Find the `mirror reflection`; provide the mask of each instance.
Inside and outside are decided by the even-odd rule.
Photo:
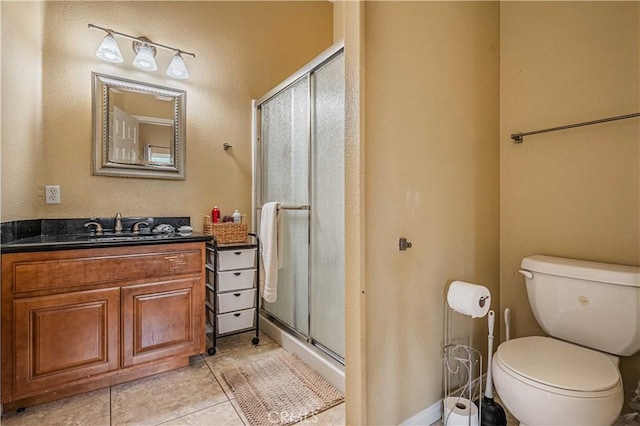
[[[185,92],[178,90],[94,73],[94,167],[94,174],[99,175],[180,179],[184,179],[184,124]]]

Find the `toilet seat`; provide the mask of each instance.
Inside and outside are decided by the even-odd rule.
[[[580,398],[602,398],[619,393],[622,385],[619,371],[611,359],[604,354],[582,347],[552,338],[539,336],[533,336],[510,340],[501,344],[494,356],[494,360],[504,372],[514,379],[544,391],[562,395]]]

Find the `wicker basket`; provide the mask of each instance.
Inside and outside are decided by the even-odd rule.
[[[246,242],[248,238],[248,227],[246,222],[223,222],[221,223],[204,223],[203,228],[203,233],[215,236],[217,243],[220,244]]]

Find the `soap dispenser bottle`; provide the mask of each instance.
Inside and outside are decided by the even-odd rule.
[[[238,210],[235,210],[232,216],[233,216],[234,223],[239,223],[241,220],[241,215]]]

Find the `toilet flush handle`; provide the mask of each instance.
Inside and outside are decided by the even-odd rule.
[[[522,269],[521,268],[518,272],[524,276],[528,279],[533,279],[534,274],[530,271]]]

